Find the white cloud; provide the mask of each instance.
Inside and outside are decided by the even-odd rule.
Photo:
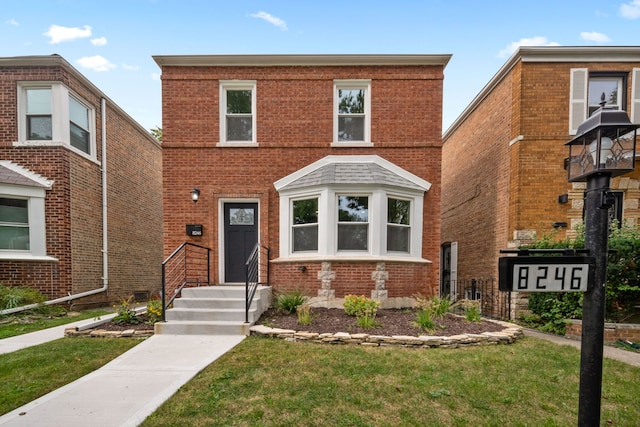
[[[640,0],[633,0],[628,3],[622,4],[619,9],[620,13],[624,18],[631,19],[636,19],[640,18]]]
[[[108,71],[117,67],[105,58],[99,55],[95,56],[81,58],[76,61],[81,67],[93,70],[93,71],[100,72]]]
[[[107,39],[104,37],[98,37],[100,38],[95,38],[90,40],[91,44],[95,46],[103,46],[107,44]]]
[[[125,70],[130,71],[134,71],[139,70],[139,66],[137,66],[126,64],[122,64],[122,68]]]
[[[18,20],[17,22],[15,19],[9,19],[11,20],[7,20],[6,23],[12,26],[19,26]]]
[[[546,37],[538,36],[530,38],[523,38],[518,41],[510,43],[507,47],[499,51],[498,57],[504,58],[510,55],[514,52],[521,46],[559,46],[559,43],[553,42],[548,41]]]
[[[268,13],[263,11],[258,12],[250,15],[252,17],[264,20],[269,23],[279,28],[283,31],[287,31],[287,26],[285,21]]]
[[[44,35],[50,38],[49,44],[56,44],[61,42],[70,41],[82,38],[86,38],[91,36],[91,27],[87,25],[84,26],[84,29],[69,27],[64,27],[56,25],[51,25],[48,30]]]
[[[598,43],[605,43],[611,41],[611,39],[606,35],[601,33],[595,32],[581,32],[580,35],[582,39]]]

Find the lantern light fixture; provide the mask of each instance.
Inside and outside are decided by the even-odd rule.
[[[190,194],[191,194],[191,198],[194,203],[197,203],[199,199],[200,193],[200,191],[197,187],[193,189]]]

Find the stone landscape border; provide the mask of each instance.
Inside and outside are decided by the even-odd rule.
[[[134,330],[134,329],[119,331],[110,331],[103,329],[93,329],[79,330],[76,328],[67,328],[64,333],[65,337],[78,337],[101,338],[129,338],[133,337],[140,338],[146,338],[153,335],[154,331],[150,329],[148,330]]]
[[[501,332],[486,332],[479,334],[462,334],[451,336],[394,336],[372,335],[362,333],[350,334],[345,332],[329,333],[315,333],[267,327],[263,325],[255,325],[250,328],[250,334],[260,336],[282,339],[293,342],[309,342],[325,344],[347,344],[376,347],[389,346],[396,346],[422,348],[456,348],[460,347],[505,344],[510,344],[524,336],[523,329],[515,324],[497,321],[492,321],[506,327]]]

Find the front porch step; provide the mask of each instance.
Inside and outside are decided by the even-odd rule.
[[[249,329],[261,315],[271,305],[272,297],[271,287],[263,286],[258,287],[249,311],[248,323],[245,323],[245,295],[246,291],[244,286],[224,286],[220,285],[183,289],[181,297],[174,300],[173,307],[167,310],[165,314],[166,322],[159,322],[155,324],[155,334],[219,334],[223,335],[238,334],[249,335]]]
[[[175,307],[167,311],[166,316],[166,321],[187,321],[191,320],[196,321],[245,321],[245,309],[223,308],[210,309],[208,308],[177,308]],[[256,317],[257,311],[255,308],[249,310],[248,317],[249,322],[254,322],[259,319]],[[263,313],[259,313],[258,316],[262,314]]]
[[[247,323],[235,321],[180,321],[172,320],[174,321],[160,322],[155,323],[154,330],[154,334],[181,335],[249,335],[252,323]]]

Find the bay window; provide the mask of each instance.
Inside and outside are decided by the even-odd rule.
[[[318,247],[318,197],[300,200],[294,200],[292,203],[293,210],[292,231],[292,241],[293,252],[317,251]]]
[[[411,229],[410,225],[411,209],[411,204],[410,200],[406,200],[389,197],[387,205],[387,251],[394,252],[409,252],[410,235]]]
[[[368,250],[369,220],[368,196],[355,196],[339,195],[337,205],[338,213],[337,236],[337,247],[338,251],[344,250],[363,251]]]
[[[23,82],[18,85],[19,99],[19,129],[18,134],[19,140],[15,145],[27,145],[31,146],[44,145],[64,145],[81,154],[96,159],[95,139],[95,110],[84,101],[60,83],[36,82]]]

